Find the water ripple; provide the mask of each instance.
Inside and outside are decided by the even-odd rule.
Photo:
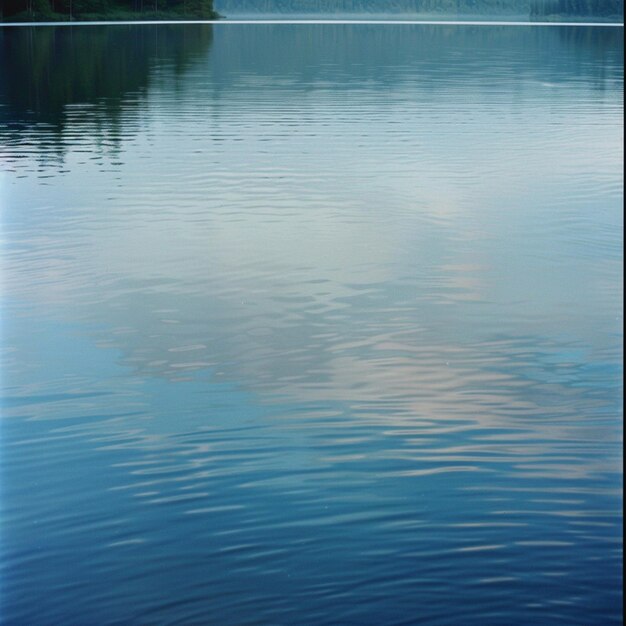
[[[190,25],[1,29],[0,45],[13,61],[0,66],[0,133],[3,283],[2,412],[3,610],[11,623],[456,624],[619,624],[621,568],[622,181],[623,31],[618,29],[386,25],[240,25],[235,28]]]

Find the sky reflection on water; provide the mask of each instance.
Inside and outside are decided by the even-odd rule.
[[[1,29],[0,48],[14,60],[0,75],[4,282],[3,559],[4,611],[14,623],[350,623],[611,624],[620,622],[621,543],[622,197],[623,31],[582,28],[526,29],[406,26],[219,26],[64,29]]]

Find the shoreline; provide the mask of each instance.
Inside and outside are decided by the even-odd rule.
[[[624,28],[624,22],[539,21],[506,21],[484,20],[384,20],[308,19],[300,19],[296,20],[284,19],[232,19],[219,18],[210,20],[191,20],[187,19],[165,20],[118,20],[84,21],[83,20],[38,22],[0,22],[0,27],[20,27],[81,26],[128,25],[141,25],[178,24],[253,25],[283,24],[288,25],[343,25],[347,24],[360,25],[435,25],[472,26],[565,27],[599,27]]]

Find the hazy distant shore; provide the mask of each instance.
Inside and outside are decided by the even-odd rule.
[[[603,18],[576,17],[557,15],[551,15],[540,18],[531,17],[527,14],[511,14],[494,16],[481,14],[388,14],[374,14],[370,13],[348,14],[327,13],[321,14],[302,13],[298,14],[272,13],[237,13],[223,16],[223,19],[232,21],[271,20],[283,21],[296,20],[314,20],[347,21],[353,20],[394,21],[452,21],[471,22],[475,21],[484,22],[549,22],[612,23],[623,23],[623,16],[618,16]]]

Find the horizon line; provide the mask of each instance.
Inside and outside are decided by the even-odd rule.
[[[498,26],[581,27],[614,27],[623,28],[625,23],[611,22],[547,22],[513,21],[465,20],[406,20],[380,19],[376,20],[316,19],[277,19],[271,20],[255,19],[218,19],[214,20],[119,20],[85,21],[75,20],[59,22],[0,22],[0,27],[57,26],[141,25],[178,24],[252,25],[296,24],[301,25],[307,24],[318,25],[346,24],[363,25],[435,25]]]

